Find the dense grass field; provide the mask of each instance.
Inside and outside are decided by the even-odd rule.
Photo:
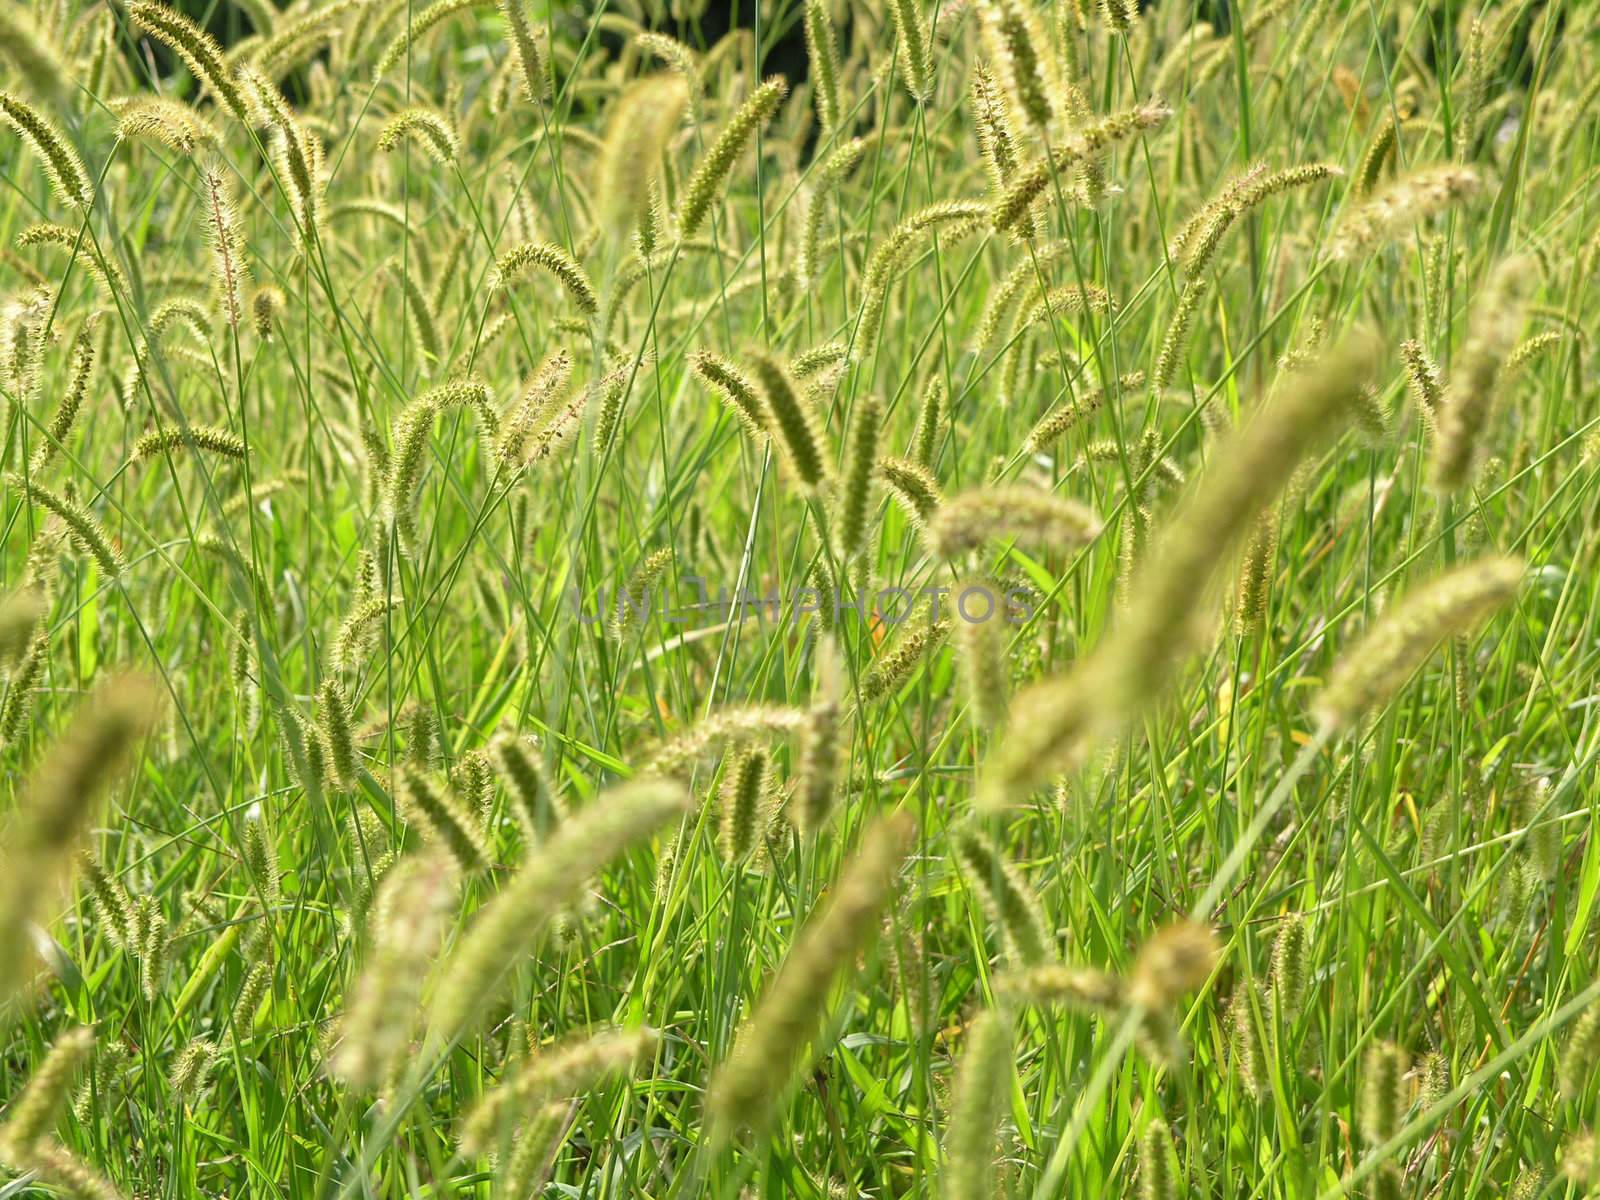
[[[0,1197],[1125,1197],[1560,1197],[1599,1185],[1600,900],[1595,252],[1600,249],[1600,7],[1581,1],[1133,4],[1128,0],[763,0],[730,13],[706,1],[222,0],[184,15],[161,0],[39,0],[0,9]]]

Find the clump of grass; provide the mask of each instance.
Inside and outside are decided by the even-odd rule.
[[[1459,1200],[1586,1190],[1595,1182],[1588,781],[1594,770],[1593,353],[1594,6],[1252,5],[1220,15],[1088,0],[776,4],[539,5],[523,0],[239,0],[207,14],[155,0],[0,5],[0,461],[0,1097],[7,1189],[76,1196],[297,1194],[1026,1195],[1304,1192]],[[128,668],[159,678],[101,708]],[[1398,352],[1360,337],[1375,318]]]

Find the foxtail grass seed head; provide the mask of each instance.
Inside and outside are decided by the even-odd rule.
[[[840,88],[841,67],[837,39],[828,10],[827,0],[804,0],[803,22],[810,69],[807,75],[811,82],[818,122],[825,135],[840,126],[842,107]]]
[[[72,860],[79,839],[92,816],[96,801],[119,777],[140,739],[150,732],[160,713],[160,693],[154,684],[139,676],[120,676],[100,684],[82,706],[68,728],[25,781],[18,804],[4,830],[3,841],[11,865],[0,882],[0,995],[9,995],[26,978],[31,943],[26,927]]]
[[[1309,982],[1308,953],[1308,933],[1304,919],[1298,916],[1289,916],[1281,924],[1273,944],[1269,985],[1274,1008],[1284,1021],[1291,1020],[1298,1015],[1306,997]]]
[[[820,373],[829,367],[844,362],[848,356],[849,348],[847,343],[840,341],[829,341],[813,347],[794,357],[790,363],[790,374],[797,379],[807,379]]]
[[[918,210],[900,222],[874,250],[868,261],[862,281],[863,297],[860,317],[853,339],[858,355],[868,354],[876,347],[885,317],[889,291],[896,275],[907,266],[925,235],[951,240],[978,230],[988,210],[986,201],[941,201]]]
[[[1075,399],[1052,410],[1040,419],[1028,436],[1028,448],[1035,453],[1044,452],[1053,442],[1086,423],[1111,399],[1144,387],[1146,376],[1142,370],[1124,374],[1116,380],[1108,395],[1108,389],[1101,387],[1092,387],[1078,393]]]
[[[433,853],[403,857],[382,879],[370,909],[370,933],[362,964],[347,996],[338,1041],[328,1061],[328,1071],[356,1091],[373,1091],[385,1082],[410,1045],[429,965],[438,951],[455,910],[458,876],[454,863],[447,854]]]
[[[574,305],[585,315],[592,316],[598,312],[598,303],[592,283],[573,257],[560,247],[550,243],[526,242],[505,253],[497,260],[494,287],[501,289],[507,288],[519,280],[531,269],[539,269],[553,276],[563,287]]]
[[[571,1102],[553,1102],[543,1106],[528,1117],[499,1170],[498,1179],[502,1194],[510,1196],[534,1196],[540,1193],[549,1177],[554,1159],[574,1117],[575,1107]]]
[[[1072,549],[1087,544],[1099,535],[1102,527],[1098,518],[1081,504],[1046,491],[1015,485],[1007,485],[965,492],[942,503],[929,519],[927,533],[930,546],[940,557],[957,558],[981,548],[989,539],[1014,538],[1021,546],[1032,548]]]
[[[423,768],[408,765],[402,772],[400,791],[403,808],[408,818],[422,824],[426,838],[442,847],[465,876],[489,866],[491,853],[476,815],[469,811],[448,787],[440,786]]]
[[[499,9],[506,23],[508,37],[515,54],[524,98],[536,104],[550,96],[550,81],[545,59],[523,0],[499,0]]]
[[[990,611],[986,619],[960,619],[955,624],[960,658],[973,720],[979,728],[994,731],[1002,729],[1007,720],[1010,684],[1009,643],[1012,630],[997,612]],[[964,614],[968,611],[968,596],[979,596],[991,607],[1004,590],[995,580],[981,579],[958,584],[952,591],[958,612]],[[973,601],[975,611],[981,611]]]
[[[212,250],[214,285],[225,320],[237,332],[244,314],[243,289],[250,274],[229,184],[219,169],[211,168],[202,172],[201,212],[204,231]]]
[[[1409,1055],[1401,1048],[1389,1042],[1377,1042],[1368,1048],[1362,1064],[1357,1125],[1366,1144],[1371,1148],[1383,1144],[1399,1132],[1402,1117],[1409,1106]]]
[[[1229,1041],[1229,1062],[1241,1086],[1249,1095],[1260,1096],[1266,1084],[1267,1051],[1257,1023],[1251,1000],[1251,988],[1242,984],[1236,986],[1228,1011],[1227,1022]]]
[[[192,1103],[206,1087],[218,1057],[218,1049],[212,1041],[202,1037],[197,1037],[188,1042],[174,1059],[168,1075],[168,1085],[180,1100]]]
[[[949,1200],[986,1200],[994,1194],[994,1157],[999,1125],[1009,1108],[1013,1074],[1009,1020],[1002,1011],[985,1010],[968,1024],[953,1086],[951,1108],[944,1136],[945,1163],[941,1176],[941,1194]]]
[[[136,0],[126,8],[136,30],[167,46],[182,61],[196,81],[201,84],[242,123],[252,124],[252,106],[248,103],[233,70],[227,63],[220,47],[212,37],[179,11],[160,0]]]
[[[645,771],[653,775],[669,777],[682,775],[685,779],[696,765],[727,747],[748,745],[756,741],[796,734],[806,721],[806,710],[797,707],[756,705],[724,708],[715,711],[685,731],[648,748],[642,756]]]
[[[847,561],[862,551],[867,538],[867,523],[878,441],[883,418],[881,403],[870,394],[858,400],[851,416],[846,444],[846,458],[835,504],[835,532],[840,556]]]
[[[1176,1200],[1184,1194],[1182,1171],[1177,1155],[1171,1131],[1165,1120],[1158,1117],[1150,1120],[1140,1138],[1138,1155],[1139,1195],[1142,1200]]]
[[[1590,1192],[1600,1180],[1600,1140],[1592,1131],[1578,1131],[1568,1136],[1562,1144],[1558,1161],[1560,1174],[1564,1179],[1584,1192]],[[1531,1195],[1542,1195],[1545,1189],[1541,1187]]]
[[[70,540],[78,550],[92,558],[103,575],[111,581],[123,575],[126,565],[120,552],[99,520],[80,504],[19,475],[8,475],[5,482],[21,496],[60,519]]]
[[[458,766],[460,796],[467,809],[474,814],[487,829],[493,828],[492,809],[494,801],[494,787],[495,773],[488,752],[482,749],[470,751],[461,757]]]
[[[1035,1005],[1065,1008],[1097,1016],[1109,1016],[1125,1009],[1127,1004],[1126,982],[1116,974],[1095,969],[1048,963],[1009,972],[997,978],[995,986],[998,995]]]
[[[7,682],[3,703],[0,703],[0,746],[9,746],[18,742],[26,730],[28,718],[34,701],[34,693],[41,686],[48,660],[50,644],[46,633],[38,632],[20,663]]]
[[[734,114],[700,162],[685,187],[679,209],[677,224],[680,241],[690,238],[699,232],[746,146],[758,132],[772,117],[787,94],[787,83],[780,78],[772,78],[761,84]]]
[[[56,411],[29,463],[29,474],[34,475],[42,472],[58,449],[64,446],[75,425],[89,387],[95,356],[92,324],[86,323],[75,338],[72,355],[71,375]]]
[[[388,45],[374,67],[373,84],[377,83],[402,62],[408,60],[416,51],[416,44],[422,37],[457,13],[467,9],[486,4],[488,0],[436,0],[433,4],[414,13],[405,11],[405,26]]]
[[[1573,1024],[1561,1057],[1559,1073],[1563,1092],[1569,1099],[1578,1098],[1589,1086],[1600,1066],[1600,1002],[1590,1005]]]
[[[501,471],[509,471],[547,456],[555,444],[561,439],[586,403],[587,393],[581,394],[578,400],[563,408],[561,402],[566,395],[572,373],[572,358],[566,350],[556,350],[544,359],[520,398],[500,422],[497,436],[496,455]]]
[[[1206,595],[1259,514],[1283,488],[1306,455],[1332,437],[1372,372],[1376,349],[1367,338],[1357,337],[1282,388],[1216,450],[1212,463],[1169,524],[1138,577],[1134,597],[1120,623],[1086,660],[1065,675],[1036,684],[1016,696],[1009,734],[991,760],[979,797],[993,807],[1013,804],[1081,754],[1096,735],[1112,732],[1161,692],[1182,654],[1198,638],[1196,598]]]
[[[441,114],[423,107],[414,107],[402,111],[389,120],[380,132],[377,142],[378,150],[391,153],[406,139],[414,139],[432,159],[443,164],[455,163],[461,156],[460,141],[455,131]]]
[[[147,895],[140,897],[135,909],[136,945],[135,952],[139,960],[140,989],[147,1003],[154,1003],[164,988],[171,953],[172,939],[168,921],[155,897]]]
[[[1223,188],[1220,193],[1194,214],[1175,234],[1169,246],[1169,254],[1180,263],[1185,273],[1192,279],[1201,275],[1214,259],[1227,234],[1239,218],[1273,196],[1342,175],[1342,171],[1331,163],[1314,162],[1272,171],[1263,163],[1254,164]]]
[[[984,47],[1001,70],[1008,96],[1036,133],[1048,135],[1056,123],[1055,107],[1063,91],[1063,83],[1050,40],[1042,29],[1034,7],[1021,0],[984,0],[979,6]],[[1004,115],[989,107],[991,117]]]
[[[39,1144],[49,1138],[66,1107],[76,1075],[87,1062],[94,1049],[95,1037],[91,1028],[79,1026],[59,1036],[52,1045],[48,1054],[20,1092],[6,1105],[4,1122],[0,1126],[0,1157],[11,1164],[26,1164]]]
[[[48,602],[44,589],[31,582],[16,588],[0,597],[0,673],[13,671],[28,652],[35,639],[37,631],[48,610]]]
[[[318,689],[318,714],[321,738],[332,779],[339,787],[349,790],[356,786],[360,768],[353,732],[353,717],[349,699],[342,685],[336,679],[325,679]]]
[[[662,248],[661,244],[667,236],[667,217],[658,183],[653,178],[647,186],[646,200],[639,213],[638,224],[635,234],[635,246],[641,258],[647,262]]]
[[[244,440],[227,429],[212,426],[171,427],[148,431],[137,439],[134,450],[137,459],[147,459],[192,449],[204,451],[225,458],[240,461],[245,460],[247,449]]]
[[[927,31],[916,0],[887,0],[898,44],[897,66],[903,82],[912,99],[919,104],[927,104],[933,93],[933,66]]]
[[[1001,197],[993,206],[992,219],[996,229],[1003,232],[1014,231],[1031,214],[1034,203],[1046,194],[1051,182],[1078,164],[1100,155],[1114,145],[1161,126],[1171,115],[1172,110],[1161,104],[1150,103],[1103,118],[1072,132],[1050,155],[1017,172]]]
[[[1431,432],[1437,429],[1438,419],[1444,403],[1444,387],[1438,368],[1416,339],[1407,339],[1400,345],[1400,353],[1405,372],[1407,389],[1427,429]]]
[[[946,419],[946,388],[943,378],[937,375],[930,380],[924,391],[922,403],[914,430],[910,457],[918,466],[931,471],[937,457],[939,442]]]
[[[878,461],[877,468],[882,481],[893,499],[905,513],[907,518],[915,528],[924,529],[942,502],[943,498],[939,484],[927,465],[910,459],[886,458]]]
[[[475,1153],[490,1150],[498,1143],[497,1135],[505,1124],[555,1099],[577,1096],[609,1076],[624,1074],[646,1064],[659,1046],[659,1035],[652,1029],[639,1027],[570,1036],[555,1045],[538,1048],[523,1059],[514,1076],[489,1093],[461,1124],[460,1140],[463,1150]]]
[[[1161,345],[1151,377],[1152,387],[1159,391],[1171,384],[1181,362],[1187,354],[1189,337],[1198,307],[1208,287],[1208,282],[1203,276],[1190,280],[1179,298]]]
[[[94,194],[88,173],[80,157],[54,125],[25,101],[10,92],[0,91],[0,120],[11,127],[40,160],[57,200],[67,207],[81,210],[88,209]]]
[[[263,341],[269,340],[281,322],[287,301],[282,290],[272,285],[262,285],[253,292],[251,303],[252,325],[257,337]]]
[[[1527,258],[1511,258],[1497,265],[1470,314],[1467,336],[1451,376],[1449,403],[1440,410],[1429,482],[1438,492],[1452,493],[1469,485],[1485,451],[1485,444],[1497,404],[1498,381],[1504,364],[1513,350],[1521,329],[1525,293],[1534,268]]]
[[[1548,778],[1521,781],[1517,788],[1517,817],[1526,834],[1525,849],[1536,876],[1541,883],[1552,883],[1559,875],[1563,853],[1563,835],[1560,820],[1564,813],[1553,795]]]
[[[577,813],[525,859],[519,871],[476,914],[442,969],[430,1016],[435,1043],[449,1044],[500,995],[509,970],[528,953],[552,920],[579,899],[591,876],[611,860],[649,837],[668,820],[685,812],[689,797],[680,785],[659,778],[638,780],[611,790]]]
[[[853,855],[843,865],[836,885],[796,936],[788,952],[735,1037],[733,1051],[714,1071],[707,1093],[706,1106],[714,1140],[725,1143],[743,1129],[757,1135],[769,1128],[798,1071],[826,1048],[816,1042],[825,1027],[833,985],[875,941],[881,930],[881,919],[894,894],[897,877],[916,828],[909,814],[900,810],[869,825]]]
[[[711,387],[751,436],[760,436],[764,431],[765,416],[763,403],[753,383],[734,362],[703,349],[692,354],[689,359],[690,367],[698,377]]]
[[[78,866],[83,882],[103,931],[114,946],[132,951],[135,944],[135,917],[132,900],[120,883],[107,872],[99,859],[86,849],[79,855]]]
[[[766,805],[769,785],[769,761],[765,750],[755,749],[739,755],[730,765],[724,776],[720,800],[720,849],[724,859],[731,863],[743,862],[754,850],[761,831],[760,822]]]
[[[1210,979],[1220,957],[1220,947],[1216,935],[1206,926],[1187,920],[1170,924],[1157,931],[1139,950],[1130,978],[1129,995],[1131,1000],[1145,1009],[1159,1012],[1173,1007],[1182,996],[1201,987]]]
[[[770,428],[796,480],[806,488],[814,488],[821,484],[827,474],[823,437],[810,404],[797,390],[785,367],[777,359],[759,353],[751,359],[759,389],[764,401],[762,424]]]
[[[1423,167],[1398,179],[1347,210],[1342,217],[1329,244],[1330,255],[1335,259],[1351,259],[1359,254],[1369,252],[1399,236],[1419,222],[1474,196],[1480,187],[1479,175],[1469,168],[1453,165]]]
[[[833,813],[839,782],[844,737],[840,696],[840,669],[832,641],[819,646],[816,672],[818,676],[817,693],[799,729],[794,805],[802,828],[811,834],[820,831]]]
[[[564,814],[552,781],[546,772],[537,746],[527,738],[507,732],[497,737],[489,746],[489,761],[505,785],[518,821],[529,836],[544,836],[554,829]]]
[[[592,446],[596,457],[603,457],[611,447],[621,424],[629,380],[629,373],[624,367],[607,374],[597,385],[598,403],[595,407],[595,415]]]
[[[1265,622],[1271,598],[1272,583],[1275,577],[1278,546],[1279,514],[1270,508],[1258,516],[1247,537],[1239,569],[1234,611],[1235,629],[1241,636],[1262,626]]]
[[[261,819],[251,819],[245,823],[243,840],[242,859],[252,886],[267,906],[275,905],[281,898],[281,871],[277,846],[271,832]]]
[[[1009,954],[1019,967],[1036,966],[1055,958],[1052,938],[1039,901],[1017,870],[984,835],[971,828],[965,828],[953,834],[953,845],[964,871],[984,901],[984,905],[1002,932]]]
[[[1137,5],[1130,0],[1100,0],[1098,7],[1109,30],[1117,34],[1126,35],[1130,32],[1138,16]]]
[[[17,7],[0,12],[0,57],[9,62],[31,91],[53,101],[59,101],[66,90],[68,68],[50,39],[48,29],[21,7]]]
[[[1388,606],[1356,645],[1340,657],[1314,707],[1323,729],[1333,731],[1347,728],[1368,712],[1383,706],[1445,639],[1468,636],[1514,597],[1526,571],[1521,560],[1491,556],[1461,565],[1415,588]]]
[[[1507,357],[1501,371],[1501,379],[1507,381],[1513,378],[1529,365],[1541,357],[1555,353],[1563,344],[1567,336],[1559,330],[1549,330],[1529,337],[1518,343]]]
[[[913,625],[882,651],[861,678],[860,689],[862,699],[869,703],[897,694],[916,669],[942,645],[950,630],[950,621],[931,618]]]
[[[1378,128],[1369,141],[1351,183],[1352,194],[1358,197],[1369,197],[1376,190],[1381,172],[1394,155],[1401,123],[1392,117],[1386,117],[1380,121]]]

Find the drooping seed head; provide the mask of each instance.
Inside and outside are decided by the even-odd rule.
[[[815,1043],[828,1017],[828,998],[834,985],[881,933],[881,914],[892,899],[897,877],[915,828],[909,814],[902,811],[876,821],[863,835],[858,849],[841,870],[839,880],[818,910],[808,919],[736,1036],[732,1053],[714,1072],[705,1101],[713,1140],[724,1144],[741,1129],[758,1132],[768,1128],[781,1100],[808,1057],[824,1050]]]
[[[697,166],[684,189],[677,222],[680,240],[691,238],[699,231],[748,142],[770,119],[787,94],[787,84],[783,79],[775,77],[765,81],[735,113]]]
[[[1015,538],[1023,547],[1072,549],[1092,541],[1101,531],[1101,521],[1084,506],[1049,492],[1018,485],[1008,485],[969,491],[946,500],[929,519],[927,533],[931,548],[941,557],[955,558],[978,549],[991,538]]]
[[[1154,1010],[1169,1009],[1183,995],[1200,987],[1209,980],[1219,958],[1219,948],[1216,935],[1207,927],[1191,921],[1180,921],[1168,925],[1157,931],[1141,948],[1137,957],[1130,982],[1130,998],[1143,1007]]]
[[[967,827],[954,834],[953,846],[969,879],[983,897],[985,906],[1003,933],[1008,952],[1020,967],[1038,966],[1054,958],[1053,938],[1050,933],[1039,901],[1017,870],[989,840],[975,829]]]
[[[1330,731],[1348,727],[1366,713],[1383,705],[1444,640],[1469,634],[1513,598],[1526,570],[1519,559],[1490,557],[1462,565],[1437,577],[1389,605],[1355,647],[1339,659],[1314,707],[1323,728]]]

